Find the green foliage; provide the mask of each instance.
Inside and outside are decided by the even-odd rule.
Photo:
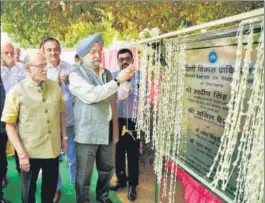
[[[11,39],[19,43],[23,47],[38,47],[42,38],[46,36],[52,36],[59,39],[67,47],[73,47],[79,40],[92,33],[97,32],[102,32],[105,39],[105,44],[111,44],[114,30],[109,27],[107,21],[107,17],[100,6],[100,4],[83,2],[81,3],[63,2],[65,3],[46,1],[48,2],[8,2],[1,2],[1,15],[2,27],[5,32],[7,32]]]
[[[104,37],[105,45],[110,44],[114,38],[125,40],[135,40],[139,39],[139,33],[145,28],[150,28],[159,27],[161,34],[198,24],[218,19],[263,7],[263,2],[259,1],[243,2],[238,1],[230,2],[219,1],[217,2],[191,1],[151,2],[153,1],[137,2],[127,2],[123,1],[105,2],[92,2],[50,1],[20,2],[6,1],[1,3],[1,22],[3,31],[7,32],[12,39],[23,47],[38,47],[42,37],[49,35],[57,38],[67,47],[72,47],[76,45],[79,40],[92,33],[97,32],[102,32]]]

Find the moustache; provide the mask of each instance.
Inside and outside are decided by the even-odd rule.
[[[125,63],[126,64],[122,64],[122,69],[123,69],[129,66],[129,64]]]

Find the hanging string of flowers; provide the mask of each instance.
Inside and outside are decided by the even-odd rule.
[[[261,32],[259,40],[259,44],[256,49],[257,51],[257,58],[253,74],[254,79],[250,98],[248,102],[248,109],[246,113],[247,117],[243,128],[243,132],[240,141],[239,149],[238,150],[242,153],[241,158],[242,159],[239,165],[239,171],[237,183],[237,187],[235,201],[236,202],[250,203],[251,202],[264,202],[264,196],[263,192],[264,186],[264,121],[264,31],[263,27],[264,23],[262,20],[261,27]],[[239,159],[239,154],[237,158],[237,163]],[[244,198],[242,200],[242,194],[244,194]]]
[[[176,157],[173,162],[172,168],[170,172],[170,178],[169,199],[169,203],[173,203],[174,201],[174,197],[176,185],[176,172],[178,163],[178,159],[180,150],[180,144],[182,132],[181,125],[182,127],[182,113],[183,105],[182,107],[183,102],[184,86],[185,69],[186,57],[185,49],[185,44],[181,43],[176,40],[175,39],[173,45],[176,50],[173,59],[173,67],[175,67],[177,77],[176,78],[175,88],[176,92],[175,97],[173,97],[173,101],[172,102],[176,104],[175,107],[174,112],[175,116],[173,128],[174,132],[173,133],[173,142],[171,137],[171,140],[170,149],[169,153],[171,158]],[[166,185],[163,186],[166,187]]]
[[[239,24],[238,39],[237,56],[234,75],[231,85],[231,98],[228,104],[228,114],[224,131],[221,141],[219,149],[213,163],[207,176],[210,177],[216,166],[216,172],[212,184],[215,188],[220,184],[222,189],[225,190],[235,168],[238,168],[237,183],[234,202],[247,202],[245,203],[260,202],[263,197],[263,193],[264,179],[263,157],[264,151],[264,116],[263,112],[264,108],[264,39],[263,23],[262,22],[261,34],[258,47],[257,48],[257,59],[254,68],[255,70],[253,74],[254,81],[251,90],[251,95],[248,101],[247,100],[246,94],[249,89],[248,80],[251,57],[253,43],[254,23],[256,20],[250,22]],[[242,66],[241,64],[243,52],[243,31],[246,26],[249,26],[249,34],[246,36],[247,40],[247,46]],[[235,160],[233,161],[232,157],[237,150],[237,154]],[[239,147],[235,147],[239,139]]]
[[[132,117],[132,121],[136,123],[136,119],[138,110],[138,103],[139,93],[138,88],[139,90],[140,79],[138,75],[136,75],[135,80],[134,79],[135,83],[134,84],[133,83],[134,87],[136,87],[137,91],[134,91],[134,97],[133,106]],[[136,58],[140,58],[139,53],[137,53]],[[139,136],[138,139],[140,138]],[[139,69],[138,71],[140,71]],[[140,73],[136,73],[138,74]]]
[[[176,163],[171,171],[168,170],[168,161],[179,153],[179,149],[182,115],[182,101],[184,89],[185,63],[185,45],[175,39],[165,41],[167,43],[156,42],[152,45],[150,44],[144,47],[146,49],[143,58],[143,67],[141,67],[141,73],[139,97],[140,97],[139,102],[137,118],[137,125],[138,135],[142,130],[147,134],[152,132],[152,138],[146,135],[147,141],[152,141],[155,151],[154,170],[157,176],[158,183],[162,183],[163,190],[162,195],[166,197],[169,193],[169,202],[174,202],[173,196],[175,192],[176,176]],[[165,64],[161,65],[162,48],[166,49],[165,56]],[[146,129],[152,125],[152,131]],[[167,185],[170,183],[169,192],[167,190]],[[148,94],[152,91],[152,96]],[[148,96],[152,99],[146,99]]]
[[[253,51],[253,40],[256,21],[246,23],[244,22],[239,24],[237,36],[238,44],[237,48],[235,70],[231,86],[231,98],[228,104],[228,114],[224,131],[217,154],[207,176],[208,177],[213,176],[212,187],[220,186],[224,191],[235,169],[238,170],[237,188],[235,194],[234,202],[239,202],[250,203],[263,201],[264,175],[263,163],[264,145],[264,96],[264,33],[262,24],[261,34],[257,51],[257,58],[254,69],[253,76],[254,78],[251,92],[248,83],[251,60],[251,55]],[[182,138],[184,128],[182,115],[186,56],[185,44],[178,39],[169,39],[158,42],[158,41],[142,45],[142,53],[143,53],[138,95],[139,99],[138,107],[135,115],[137,126],[137,133],[139,137],[142,131],[145,133],[145,142],[152,142],[152,149],[155,150],[154,170],[157,176],[157,182],[162,185],[162,197],[168,196],[168,203],[174,203],[174,197],[176,186],[176,172],[178,161],[181,142],[186,140]],[[169,172],[168,161],[173,161],[172,167]],[[165,64],[161,63],[163,56],[165,60]],[[246,96],[249,92],[251,93],[250,99]],[[247,27],[249,29],[246,35],[244,34]],[[244,41],[248,42],[246,46],[242,43]],[[234,155],[237,150],[237,154],[234,160]]]
[[[214,158],[214,162],[210,169],[209,174],[208,172],[207,177],[210,177],[214,170],[213,170],[216,165],[217,169],[212,185],[217,188],[218,182],[220,179],[224,180],[223,174],[225,169],[227,170],[230,166],[231,165],[225,165],[224,163],[225,155],[227,154],[227,156],[231,156],[233,150],[235,145],[235,141],[237,136],[237,133],[235,133],[235,129],[236,121],[238,118],[238,111],[240,99],[236,99],[236,95],[238,95],[238,89],[237,87],[240,81],[240,70],[242,57],[243,41],[242,43],[243,33],[243,26],[242,24],[239,28],[237,39],[238,39],[238,43],[236,55],[237,56],[236,61],[235,67],[235,71],[233,75],[233,79],[231,85],[231,98],[228,104],[228,115],[226,119],[226,123],[223,136],[221,138],[220,144],[216,157]],[[229,154],[226,153],[225,152],[226,149],[229,149]],[[234,142],[228,142],[229,139]],[[218,160],[220,164],[218,165]]]
[[[147,91],[148,87],[146,83],[146,77],[149,63],[150,47],[146,44],[145,44],[141,46],[142,53],[143,53],[142,59],[140,79],[139,84],[139,94],[137,114],[137,120],[136,125],[137,133],[137,137],[140,138],[141,132],[142,131],[145,129],[144,116],[145,118],[145,105],[147,101],[147,96],[148,98]],[[147,138],[146,141],[149,140],[149,138]],[[145,135],[148,136],[150,135]]]
[[[175,127],[175,134],[174,139],[175,137],[174,144],[175,142],[178,144],[174,145],[173,145],[173,149],[171,153],[172,156],[177,155],[176,161],[174,164],[174,166],[177,166],[180,153],[180,149],[182,141],[182,136],[184,132],[182,128],[184,122],[183,117],[183,106],[184,86],[184,82],[186,70],[185,68],[186,60],[186,45],[183,43],[181,43],[180,46],[180,51],[179,53],[180,55],[179,59],[180,57],[179,70],[178,68],[179,73],[178,84],[178,89],[177,102],[178,100],[177,107],[176,112],[177,112],[179,116],[177,117]],[[175,177],[173,186],[173,192],[172,199],[175,195],[176,183],[176,175]],[[175,171],[175,169],[173,166],[173,170],[171,171]],[[174,148],[175,145],[176,148]],[[174,154],[175,152],[176,154],[176,155]]]

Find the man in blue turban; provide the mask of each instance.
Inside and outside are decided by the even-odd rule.
[[[96,190],[97,200],[102,203],[109,203],[113,202],[109,198],[109,190],[110,180],[112,176],[114,167],[113,154],[113,146],[118,140],[118,123],[116,101],[116,94],[121,83],[125,83],[133,77],[135,72],[135,68],[130,66],[120,72],[117,78],[113,79],[111,73],[107,70],[101,67],[103,41],[100,33],[95,33],[81,41],[77,47],[77,53],[80,58],[81,62],[73,72],[69,76],[69,89],[75,98],[74,107],[76,154],[76,184],[75,184],[77,203],[90,203],[89,190],[94,161],[96,161],[96,166],[99,174]],[[129,90],[127,91],[119,91],[118,98],[123,99],[128,97]]]

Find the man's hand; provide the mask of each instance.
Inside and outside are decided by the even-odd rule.
[[[26,172],[29,172],[30,170],[30,164],[28,155],[24,152],[22,153],[20,153],[18,154],[20,167],[21,169],[22,170]]]
[[[68,144],[67,140],[63,139],[62,140],[62,148],[65,154],[66,153],[67,153],[68,148]]]
[[[131,79],[135,74],[136,69],[135,68],[131,63],[130,65],[121,71],[118,76],[117,79],[120,83],[122,83]]]
[[[68,75],[67,75],[63,74],[65,75],[60,76],[61,81],[65,83],[63,84],[68,84]]]

